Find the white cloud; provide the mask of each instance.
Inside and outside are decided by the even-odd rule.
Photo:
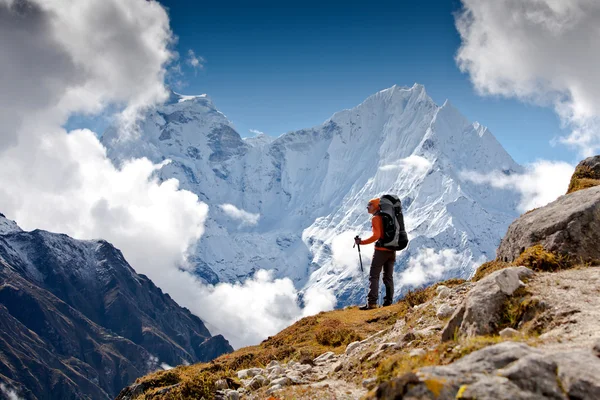
[[[597,71],[600,60],[600,43],[598,39],[600,22],[600,2],[593,0],[539,0],[531,1],[503,0],[462,0],[464,9],[455,20],[463,42],[455,59],[462,71],[468,73],[476,89],[482,94],[500,95],[522,99],[544,105],[552,105],[564,124],[572,131],[567,137],[561,138],[561,142],[577,147],[583,156],[589,156],[600,151],[600,76]]]
[[[415,173],[422,174],[428,171],[431,167],[432,163],[425,158],[417,155],[413,155],[399,160],[394,163],[382,166],[379,169],[383,171],[387,171],[401,169],[414,169]]]
[[[465,171],[461,172],[462,178],[468,180],[481,184],[489,184],[496,188],[510,189],[518,191],[522,197],[518,209],[522,212],[543,206],[555,200],[560,196],[566,194],[570,179],[574,171],[574,167],[568,163],[562,162],[556,162],[541,160],[526,166],[526,173],[506,175],[500,171],[495,171],[488,174],[483,174],[471,171]]]
[[[400,286],[419,286],[431,281],[441,280],[449,271],[463,269],[464,257],[454,249],[443,249],[438,252],[431,248],[420,248],[416,256],[410,258],[406,269],[400,273]],[[478,265],[485,261],[483,257],[482,259],[469,263]]]
[[[254,134],[257,135],[265,135],[265,133],[261,131],[253,129],[249,129],[249,132]]]
[[[331,243],[332,262],[336,271],[355,270],[358,276],[360,272],[360,261],[357,247],[353,247],[354,241],[354,237],[358,234],[351,232],[344,232],[334,236]],[[361,246],[361,255],[363,270],[367,273],[371,262],[374,244]],[[368,238],[372,232],[362,232],[357,235],[363,238]]]
[[[199,56],[197,56],[193,50],[189,48],[188,53],[188,55],[186,61],[186,63],[196,70],[199,69],[203,69],[206,62],[206,61],[203,57]]]
[[[8,387],[4,384],[0,382],[0,392],[4,394],[8,400],[22,400],[22,398],[18,396],[18,395],[15,390],[12,389]]]
[[[260,214],[256,213],[251,213],[244,210],[238,208],[231,204],[223,204],[219,206],[223,211],[226,214],[231,218],[238,220],[240,220],[243,225],[257,225],[260,218]]]
[[[267,337],[280,331],[302,317],[314,314],[327,309],[332,309],[335,304],[335,298],[330,292],[317,289],[307,291],[304,296],[305,308],[300,308],[298,304],[298,294],[291,279],[273,279],[272,271],[260,270],[253,277],[242,283],[231,284],[227,283],[220,283],[214,286],[201,286],[200,291],[196,293],[201,302],[196,309],[197,315],[209,324],[212,333],[222,333],[235,348],[247,345],[256,344]]]

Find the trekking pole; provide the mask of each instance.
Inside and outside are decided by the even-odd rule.
[[[360,248],[360,244],[356,244],[356,242],[353,246],[353,249],[356,246],[358,246],[359,259],[360,263],[361,273],[365,274],[363,269],[361,253]],[[355,239],[359,238],[360,237],[356,236]]]

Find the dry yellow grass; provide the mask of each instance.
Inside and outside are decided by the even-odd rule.
[[[222,356],[211,362],[178,367],[168,371],[157,372],[138,379],[135,383],[144,383],[147,387],[145,394],[136,399],[151,399],[152,394],[165,387],[179,383],[180,385],[165,394],[161,395],[161,399],[181,399],[212,398],[214,391],[214,381],[226,377],[234,377],[237,370],[266,365],[272,360],[283,362],[293,359],[298,360],[305,357],[313,358],[327,351],[342,353],[349,342],[363,339],[393,325],[398,318],[403,318],[409,308],[404,300],[390,306],[367,311],[358,310],[358,306],[321,313],[315,316],[304,318],[258,345],[243,348]]]
[[[585,166],[579,166],[575,171],[571,179],[568,189],[567,194],[575,192],[579,190],[586,189],[595,186],[600,185],[600,173],[596,172],[589,167]]]

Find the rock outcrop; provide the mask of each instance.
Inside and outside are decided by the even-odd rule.
[[[212,336],[201,320],[177,304],[143,275],[138,275],[128,264],[119,250],[104,240],[78,241],[67,236],[41,231],[23,232],[17,225],[0,214],[0,383],[13,390],[23,399],[113,399],[125,385],[130,384],[138,377],[161,368],[161,364],[175,365],[210,360],[233,349],[222,336]]]
[[[456,335],[465,336],[488,335],[496,332],[501,315],[501,309],[510,296],[523,285],[521,279],[533,276],[533,271],[524,267],[513,267],[494,272],[480,281],[469,291],[464,302],[454,313],[442,332],[442,341],[452,340]]]
[[[541,244],[545,250],[558,254],[566,255],[573,260],[587,262],[600,260],[600,185],[563,196],[544,207],[528,212],[517,219],[509,226],[506,236],[502,239],[497,254],[497,260],[512,262],[526,249],[537,244]]]
[[[544,352],[522,343],[504,342],[472,353],[449,365],[421,368],[416,374],[410,373],[381,384],[369,398],[370,400],[408,398],[448,400],[463,399],[528,400],[539,399],[552,399],[561,400],[574,399],[591,400],[600,398],[600,382],[597,371],[600,371],[600,359],[592,353],[591,349],[565,352]]]

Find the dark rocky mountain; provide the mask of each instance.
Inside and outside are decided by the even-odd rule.
[[[233,350],[225,338],[211,335],[201,320],[179,305],[143,275],[136,274],[118,249],[103,240],[78,241],[65,235],[38,230],[24,233],[17,225],[0,214],[0,382],[6,390],[13,390],[24,399],[113,399],[122,388],[141,376],[159,368],[161,364],[175,365],[206,361]]]

